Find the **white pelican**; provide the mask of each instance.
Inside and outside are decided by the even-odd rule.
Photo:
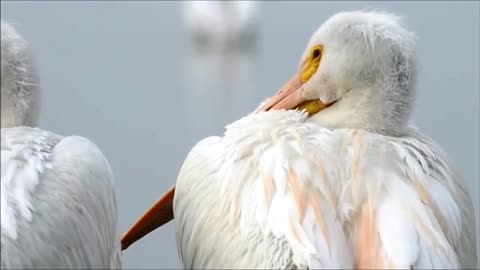
[[[49,269],[59,268],[77,269],[120,268],[120,246],[117,229],[117,209],[112,171],[102,152],[90,140],[77,136],[64,137],[35,127],[36,123],[39,92],[38,82],[32,59],[26,42],[10,25],[2,20],[1,25],[1,269],[28,269],[32,268]]]
[[[254,1],[182,1],[183,9],[183,14],[186,31],[196,44],[203,48],[205,44],[209,47],[217,48],[230,47],[247,48],[253,45],[256,39],[258,23],[258,3]]]
[[[144,215],[121,240],[124,248],[175,216],[178,249],[184,268],[226,268],[230,269],[253,268],[275,269],[294,268],[396,268],[400,269],[435,268],[475,268],[477,261],[474,210],[465,185],[449,164],[441,149],[408,123],[414,96],[417,70],[414,34],[405,28],[400,18],[387,12],[341,12],[327,20],[311,38],[302,57],[297,72],[279,92],[260,106],[259,110],[228,126],[223,137],[210,137],[200,142],[191,150],[180,171],[175,188],[171,190]]]

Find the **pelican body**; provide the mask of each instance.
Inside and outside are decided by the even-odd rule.
[[[338,13],[327,20],[311,38],[294,75],[275,95],[261,104],[256,111],[229,125],[223,136],[206,138],[193,147],[182,166],[175,186],[150,209],[122,238],[123,248],[174,217],[178,249],[184,268],[223,269],[295,269],[299,268],[320,269],[346,268],[365,269],[473,269],[477,265],[474,209],[467,188],[440,148],[408,122],[415,94],[416,62],[415,35],[406,28],[399,17],[389,13],[355,11]]]
[[[108,162],[98,147],[88,139],[78,136],[65,137],[36,127],[39,104],[40,90],[31,53],[25,41],[12,26],[2,20],[1,25],[1,188],[1,269],[113,269],[120,268],[120,246],[117,229],[117,209],[114,186],[114,177]]]

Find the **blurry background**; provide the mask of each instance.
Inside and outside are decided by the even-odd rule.
[[[119,228],[122,233],[174,182],[182,162],[194,144],[206,136],[222,134],[225,125],[252,111],[258,104],[285,82],[294,71],[310,36],[328,17],[340,11],[370,8],[378,8],[404,16],[409,27],[419,35],[418,50],[421,68],[418,83],[418,98],[413,117],[415,124],[444,148],[453,162],[463,173],[470,188],[478,216],[479,194],[479,50],[480,46],[479,25],[480,2],[258,2],[258,40],[254,46],[245,50],[224,48],[206,51],[194,49],[185,30],[181,2],[51,2],[1,1],[1,18],[12,23],[31,45],[36,56],[43,90],[43,103],[40,126],[63,135],[82,135],[94,141],[108,158],[116,177],[120,213]],[[179,268],[173,224],[171,223],[129,248],[123,255],[124,268]]]

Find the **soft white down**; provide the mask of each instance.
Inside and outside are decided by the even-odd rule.
[[[95,144],[85,138],[77,136],[64,137],[35,127],[38,120],[39,84],[31,54],[26,42],[15,30],[12,26],[2,20],[1,25],[1,269],[103,269],[120,268],[120,245],[117,230],[117,209],[114,186],[114,178],[108,162]]]

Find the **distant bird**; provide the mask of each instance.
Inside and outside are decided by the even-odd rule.
[[[114,178],[108,162],[97,146],[87,139],[77,136],[64,137],[35,127],[37,121],[39,98],[39,85],[30,50],[25,40],[16,32],[12,26],[2,20],[1,25],[1,269],[25,269],[29,268],[52,269],[56,268],[71,269],[95,269],[120,268],[120,246],[117,228],[117,209],[114,186]]]
[[[181,102],[189,119],[185,119],[190,123],[187,127],[196,131],[189,134],[197,134],[209,129],[212,125],[205,124],[214,121],[226,124],[246,113],[245,104],[250,102],[252,96],[255,92],[253,81],[255,71],[253,67],[257,59],[258,29],[258,21],[259,3],[254,1],[182,1],[184,25],[187,31],[188,44],[182,51],[181,57],[183,61],[182,66],[181,80],[185,95]],[[198,99],[204,97],[207,92],[211,95],[216,97],[211,106],[199,108]],[[218,113],[219,109],[223,113]]]
[[[415,80],[417,73],[415,36],[403,24],[400,18],[390,13],[354,11],[336,14],[327,20],[310,39],[297,71],[287,84],[275,95],[260,106],[257,111],[229,125],[223,137],[210,137],[198,143],[188,155],[180,171],[176,185],[143,216],[122,239],[123,249],[175,216],[178,249],[184,268],[213,269],[232,269],[261,268],[267,269],[326,268],[467,269],[477,265],[474,211],[465,183],[449,164],[441,149],[408,123],[415,94]]]
[[[186,29],[189,36],[193,40],[195,44],[201,47],[220,48],[248,48],[254,45],[256,41],[258,28],[258,3],[255,1],[183,1],[183,16]]]

